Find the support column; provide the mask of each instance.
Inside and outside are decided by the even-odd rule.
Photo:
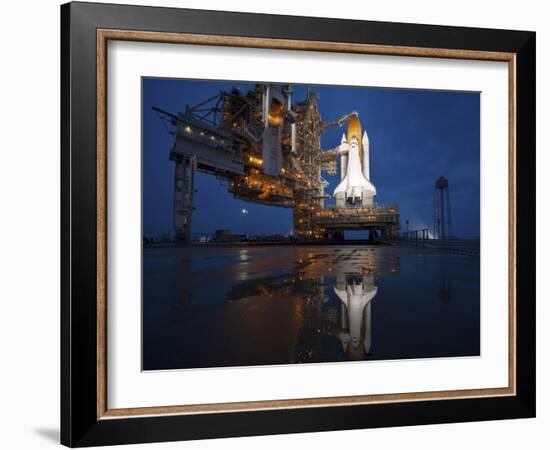
[[[339,208],[344,208],[346,203],[345,193],[343,192],[338,192],[336,195],[336,207]]]
[[[194,172],[196,168],[196,158],[184,158],[175,162],[174,193],[173,219],[174,233],[175,240],[191,242],[191,228],[193,204],[194,182]]]
[[[372,206],[374,202],[373,201],[373,197],[372,193],[363,191],[365,192],[362,193],[362,206],[364,207],[368,206]]]
[[[445,214],[444,195],[443,190],[440,189],[439,196],[440,206],[439,204],[440,218],[440,224],[439,237],[440,239],[444,239],[446,238],[445,231],[445,221],[446,219]]]

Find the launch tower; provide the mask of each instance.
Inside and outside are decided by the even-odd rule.
[[[450,238],[452,233],[451,209],[449,190],[449,184],[447,179],[443,177],[439,177],[435,182],[434,199],[434,237],[437,239],[446,239]]]
[[[177,238],[187,241],[191,240],[191,222],[193,207],[193,178],[196,170],[212,174],[227,185],[228,190],[236,197],[246,201],[293,208],[293,236],[300,240],[315,240],[342,237],[345,229],[367,229],[373,231],[372,236],[389,239],[397,236],[399,229],[399,214],[397,205],[374,205],[376,189],[370,180],[369,154],[370,150],[368,135],[364,130],[355,111],[334,120],[324,121],[318,108],[319,95],[309,92],[303,101],[293,102],[291,85],[285,84],[257,84],[255,88],[245,93],[236,88],[222,92],[194,106],[187,106],[184,112],[173,114],[155,107],[161,118],[171,124],[174,141],[169,158],[175,162],[174,201],[174,231]],[[338,146],[330,149],[321,149],[321,135],[327,128],[347,125],[347,132]],[[330,197],[324,192],[329,183],[322,176],[323,172],[333,175],[338,175],[338,156],[340,160],[341,181],[335,191],[336,207],[325,207],[324,201]]]

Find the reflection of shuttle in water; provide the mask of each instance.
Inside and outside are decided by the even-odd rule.
[[[374,277],[366,275],[345,275],[343,274],[338,276],[336,285],[333,289],[342,302],[342,331],[339,336],[342,342],[344,350],[349,353],[350,359],[363,359],[363,354],[369,354],[371,346],[371,300],[376,296],[378,289],[374,284]]]

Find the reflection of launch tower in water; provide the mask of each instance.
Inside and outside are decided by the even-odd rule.
[[[246,249],[228,246],[211,248],[203,254],[193,247],[146,249],[147,260],[145,265],[143,331],[144,370],[278,364],[339,362],[355,360],[388,360],[392,359],[479,355],[479,317],[479,260],[478,256],[447,255],[438,249],[417,248],[404,252],[399,248],[387,246],[271,246],[251,246]],[[172,265],[169,274],[159,271],[169,260]],[[282,264],[293,261],[290,266]]]

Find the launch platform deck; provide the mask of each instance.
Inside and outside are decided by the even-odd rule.
[[[315,222],[316,226],[330,233],[335,231],[352,230],[371,230],[380,232],[380,237],[384,239],[391,239],[397,237],[399,233],[399,207],[396,205],[373,205],[368,207],[356,208],[342,208],[328,207],[316,212],[315,217]]]

